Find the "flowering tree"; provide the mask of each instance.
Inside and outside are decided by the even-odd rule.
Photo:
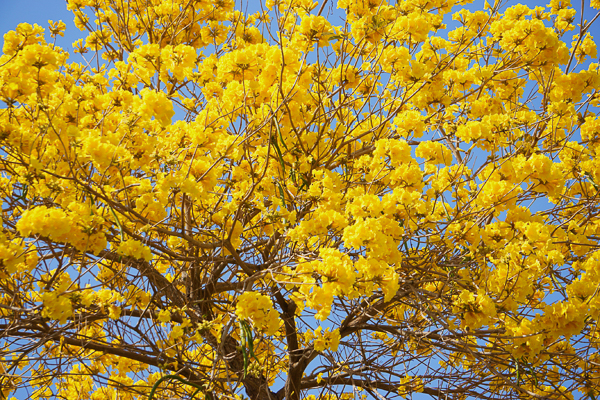
[[[42,27],[23,24],[5,35],[0,65],[0,189],[2,204],[0,255],[0,397],[86,399],[198,398],[208,399],[296,400],[313,396],[329,399],[422,397],[445,398],[596,398],[600,392],[600,332],[595,328],[600,314],[600,117],[600,74],[591,33],[600,1],[582,2],[577,11],[565,0],[534,8],[500,2],[475,10],[466,8],[467,0],[342,0],[318,4],[308,0],[270,0],[255,9],[226,0],[67,0],[76,24],[87,36],[73,45],[79,63],[51,39],[63,34],[64,23],[51,23],[46,39]]]

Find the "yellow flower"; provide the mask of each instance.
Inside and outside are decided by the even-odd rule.
[[[135,106],[137,110],[143,117],[148,118],[155,117],[158,122],[163,126],[171,125],[171,120],[175,112],[174,112],[172,103],[163,92],[159,92],[144,88],[140,93],[140,98],[135,98]]]
[[[416,377],[409,375],[405,375],[400,381],[400,385],[398,389],[398,393],[404,398],[406,398],[408,394],[422,392],[424,387],[421,377]]]
[[[110,318],[115,320],[120,318],[121,312],[121,307],[114,305],[112,305],[108,307],[109,312],[108,314]]]
[[[317,16],[311,14],[302,18],[299,31],[305,38],[309,45],[316,41],[320,47],[327,46],[329,41],[328,39],[332,32],[331,24],[322,16]]]
[[[159,322],[166,323],[171,321],[171,313],[167,310],[161,310],[158,315],[157,319]]]
[[[236,314],[240,320],[251,320],[256,328],[260,330],[265,331],[267,335],[273,335],[278,331],[280,322],[279,315],[274,308],[270,298],[258,292],[243,292],[238,298],[236,309]]]
[[[339,329],[335,329],[331,331],[329,327],[324,331],[322,331],[322,327],[318,326],[314,331],[307,330],[304,334],[305,341],[313,344],[315,351],[323,351],[327,349],[335,352],[338,348],[341,336],[340,337]]]
[[[150,261],[153,257],[151,252],[149,248],[138,241],[134,239],[128,239],[125,241],[120,243],[116,250],[117,253],[119,254],[137,259],[141,259],[146,261]]]
[[[43,292],[40,297],[43,304],[42,315],[44,317],[58,320],[60,324],[65,324],[69,317],[73,316],[73,309],[72,304],[68,297],[53,291],[51,292]]]
[[[425,158],[427,162],[432,162],[438,164],[442,164],[449,165],[452,161],[452,154],[450,150],[440,142],[424,141],[418,145],[415,153],[417,157]]]

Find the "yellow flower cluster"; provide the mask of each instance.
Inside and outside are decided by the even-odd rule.
[[[457,297],[454,304],[457,313],[462,313],[462,318],[464,322],[464,326],[473,329],[478,329],[485,325],[493,325],[496,317],[496,307],[493,301],[483,290],[479,290],[476,294],[464,289]]]
[[[152,260],[153,256],[151,252],[150,248],[144,245],[140,242],[134,239],[127,239],[119,244],[117,248],[116,247],[116,252],[124,256],[131,257],[137,259],[148,261]]]
[[[68,295],[68,291],[73,288],[73,283],[67,273],[59,276],[60,277],[55,287],[49,290],[44,290],[40,293],[36,295],[42,303],[42,317],[58,320],[59,324],[65,324],[69,318],[73,316],[73,305],[70,296]],[[54,270],[44,277],[48,278],[56,271]]]
[[[437,164],[441,164],[450,165],[452,161],[452,155],[451,150],[446,147],[443,143],[430,141],[422,141],[417,147],[415,154],[418,157],[424,158],[428,162]]]
[[[52,240],[73,245],[76,249],[89,251],[96,254],[106,247],[107,241],[102,229],[105,222],[104,218],[87,205],[76,202],[72,202],[68,205],[66,210],[41,206],[24,211],[21,218],[17,224],[17,229],[23,236],[38,235],[45,236]]]
[[[384,261],[380,261],[375,257],[369,259],[361,258],[354,264],[347,255],[342,254],[339,250],[330,248],[321,248],[320,253],[321,261],[301,262],[296,268],[293,280],[301,280],[304,284],[300,286],[296,296],[297,300],[302,299],[301,308],[305,305],[317,311],[315,318],[323,321],[329,316],[334,296],[345,296],[352,298],[359,296],[368,296],[380,288],[387,302],[396,294],[399,287],[398,275],[393,266]],[[319,276],[321,283],[317,284],[315,273]]]
[[[304,17],[303,16],[298,33],[303,36],[298,40],[305,40],[307,44],[306,48],[311,50],[314,42],[321,47],[329,45],[329,38],[333,33],[331,25],[327,19],[322,16],[308,15]]]
[[[268,335],[275,335],[279,329],[280,323],[279,314],[274,308],[270,298],[258,292],[243,292],[238,298],[235,312],[240,320],[251,320],[254,326],[259,330],[264,332]]]
[[[318,326],[314,331],[308,330],[304,333],[304,338],[307,343],[312,343],[315,350],[320,352],[328,349],[334,352],[336,352],[338,348],[340,340],[340,334],[338,329],[331,330],[328,328],[323,332],[322,327]]]
[[[0,232],[0,261],[3,267],[3,270],[0,274],[3,275],[7,274],[11,275],[19,271],[23,265],[23,261],[25,261],[25,250],[22,241],[18,239],[9,239],[6,234]],[[35,263],[34,265],[30,267],[35,267]]]
[[[80,303],[86,307],[89,307],[93,305],[99,307],[104,311],[108,311],[108,316],[113,319],[118,319],[121,314],[121,308],[114,303],[125,301],[124,296],[114,290],[106,289],[101,289],[97,291],[87,289],[81,294]]]
[[[524,61],[548,71],[554,66],[566,63],[569,57],[569,51],[565,43],[560,40],[555,30],[545,25],[541,15],[536,10],[532,10],[525,5],[519,4],[507,9],[503,18],[493,22],[490,28],[490,33],[499,39],[500,46],[504,49],[515,53],[524,58]],[[567,15],[575,10],[563,8],[559,12],[561,16],[556,22],[557,29],[561,30],[568,29],[564,22],[568,19]]]
[[[170,125],[173,115],[175,114],[172,103],[163,92],[158,92],[145,88],[140,93],[140,97],[134,98],[134,108],[139,112],[141,116],[151,117],[155,117],[158,122],[163,126]]]
[[[418,393],[422,392],[424,387],[423,383],[421,378],[417,376],[417,377],[409,375],[405,375],[400,381],[400,385],[398,389],[398,393],[404,398],[406,398],[408,394],[417,392]]]
[[[73,315],[73,307],[69,298],[54,291],[42,293],[40,296],[43,306],[42,317],[58,320],[60,324],[65,324],[69,318]]]

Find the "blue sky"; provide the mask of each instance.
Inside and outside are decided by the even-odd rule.
[[[67,10],[66,0],[0,0],[0,43],[3,43],[3,35],[10,30],[14,30],[19,23],[26,22],[32,24],[36,23],[47,29],[49,20],[57,21],[62,20],[67,26],[65,37],[57,37],[57,44],[71,53],[71,61],[78,61],[79,57],[72,53],[72,43],[80,38],[84,38],[88,35],[76,28],[73,22],[73,14]],[[521,3],[531,7],[544,6],[551,0],[501,0],[505,7]],[[259,0],[236,0],[237,8],[250,12],[258,11]],[[584,18],[589,21],[593,18],[597,11],[589,8],[589,0],[584,0],[586,4]],[[483,9],[484,0],[475,0],[466,8],[473,9]],[[577,26],[581,4],[580,0],[571,0],[572,5],[578,12],[575,25]],[[598,39],[600,34],[600,25],[596,24],[589,32]],[[327,7],[335,8],[336,0],[328,0]],[[340,22],[337,17],[333,17],[332,23],[337,26]],[[46,31],[46,40],[50,41],[49,31]],[[445,23],[452,25],[449,15]],[[315,13],[320,7],[319,4],[315,9]],[[323,0],[316,0],[320,5]],[[566,43],[571,44],[568,38]],[[571,34],[577,33],[575,29]],[[487,1],[493,4],[493,0]]]
[[[32,24],[36,23],[46,29],[48,25],[48,20],[63,20],[67,25],[67,35],[74,39],[61,44],[65,47],[81,35],[80,31],[74,26],[72,13],[67,10],[65,0],[0,0],[0,36],[11,30],[14,30],[19,23],[24,22]]]
[[[65,38],[58,39],[58,44],[70,50],[71,43],[84,35],[74,26],[72,13],[66,10],[66,0],[0,0],[0,36],[2,36],[7,32],[14,29],[18,23],[25,22],[32,24],[36,23],[47,29],[49,19],[56,21],[61,20],[67,24],[67,28]],[[509,0],[502,2],[511,5],[520,3],[529,5],[530,7],[546,5],[550,0]],[[243,4],[242,9],[246,9],[252,12],[252,3],[259,2],[255,0],[241,0]],[[587,5],[585,13],[585,18],[589,20],[594,17],[595,12]],[[475,0],[468,8],[480,8],[484,4],[483,0]],[[580,12],[580,0],[571,0],[573,7]],[[595,36],[600,35],[600,28],[592,28],[590,33]],[[336,0],[329,0],[329,3],[335,4]],[[585,0],[585,3],[589,4],[589,0]],[[240,0],[236,1],[239,5]],[[489,0],[490,4],[494,1]],[[336,20],[333,24],[337,24]]]

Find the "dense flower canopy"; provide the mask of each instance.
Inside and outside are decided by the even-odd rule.
[[[22,24],[5,35],[0,62],[0,199],[2,206],[0,240],[0,398],[123,399],[172,398],[278,400],[321,399],[468,398],[595,398],[600,395],[600,294],[600,69],[594,37],[600,2],[557,0],[534,8],[509,1],[470,4],[469,0],[271,0],[250,5],[229,0],[66,0],[83,35],[69,51],[56,44],[66,25],[52,20],[47,28]]]

